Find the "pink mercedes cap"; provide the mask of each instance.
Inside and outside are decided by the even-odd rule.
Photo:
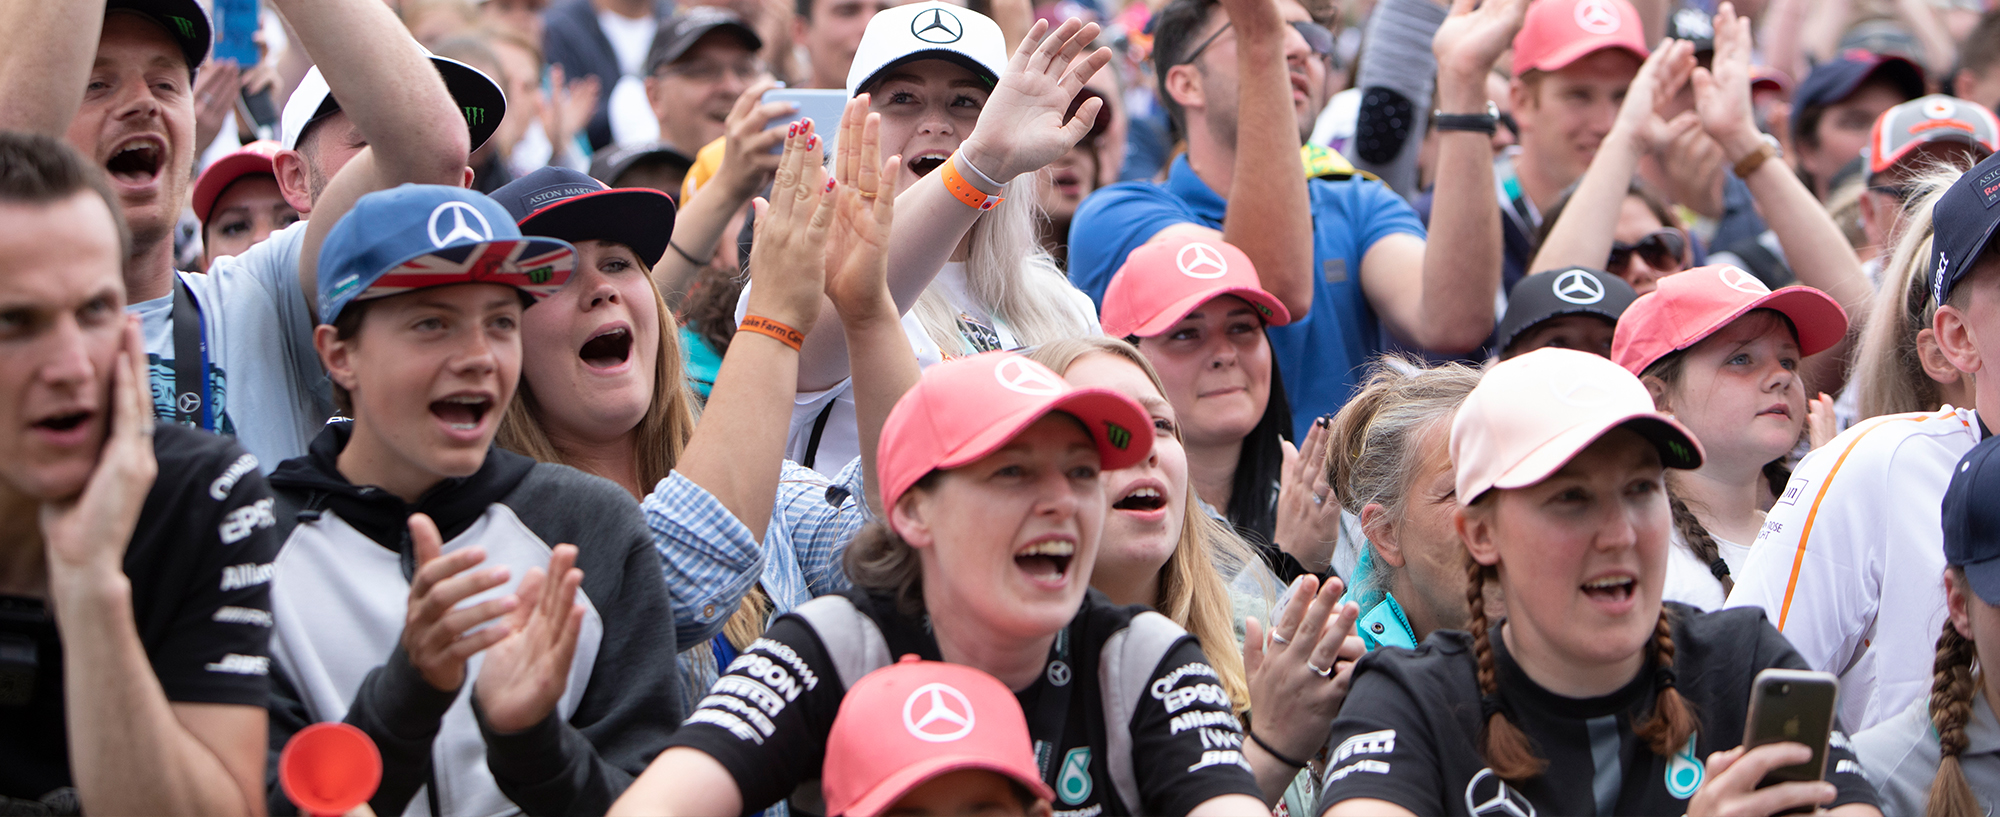
[[[970,666],[922,660],[907,654],[897,663],[868,673],[845,694],[828,736],[821,780],[828,813],[834,817],[876,817],[914,789],[943,774],[966,769],[980,769],[1006,775],[1044,800],[1053,799],[1052,791],[1041,778],[1024,715],[1015,695],[993,676]]]
[[[1664,356],[1692,346],[1755,308],[1769,308],[1784,314],[1796,329],[1801,355],[1811,355],[1831,347],[1845,335],[1848,324],[1846,313],[1834,299],[1819,290],[1805,286],[1791,286],[1774,291],[1750,273],[1730,265],[1710,265],[1659,278],[1656,289],[1633,302],[1619,319],[1614,336],[1611,359],[1636,376]]]
[[[1512,76],[1518,78],[1530,70],[1552,71],[1559,70],[1587,55],[1606,48],[1621,48],[1644,60],[1649,54],[1639,15],[1628,0],[1537,0],[1530,7],[1522,28],[1513,41]]]
[[[1249,303],[1269,325],[1285,325],[1292,319],[1287,309],[1277,298],[1263,289],[1248,257],[1234,246],[1221,241],[1181,236],[1149,243],[1133,250],[1107,285],[1102,302],[1100,321],[1105,333],[1113,337],[1158,336],[1207,301],[1223,295],[1233,295]]]
[[[926,369],[917,384],[898,401],[885,422],[878,448],[878,477],[884,508],[893,507],[902,494],[930,471],[960,467],[994,452],[1045,415],[1059,411],[1073,416],[1085,426],[1100,452],[1103,470],[1125,468],[1148,456],[1152,446],[1152,424],[1146,411],[1130,398],[1109,389],[1073,387],[1045,366],[1013,352],[989,352],[942,362]]]
[[[1694,435],[1670,416],[1657,411],[1651,395],[1636,376],[1606,358],[1586,352],[1552,347],[1539,349],[1493,365],[1461,405],[1453,421],[1448,451],[1456,468],[1456,490],[1460,503],[1469,505],[1488,490],[1528,487],[1544,480],[1609,431],[1626,426],[1653,442],[1668,468],[1689,469],[1700,467],[1704,454]]]

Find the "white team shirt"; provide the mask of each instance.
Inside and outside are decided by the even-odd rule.
[[[1759,606],[1812,667],[1841,677],[1839,712],[1845,728],[1858,732],[1893,716],[1930,690],[1935,643],[1945,618],[1940,504],[1956,464],[1983,436],[1974,411],[1947,406],[1937,412],[1888,415],[1861,422],[1805,457],[1772,510],[1739,575],[1727,606]]]

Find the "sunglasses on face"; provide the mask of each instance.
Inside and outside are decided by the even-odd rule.
[[[1329,57],[1333,54],[1336,38],[1330,29],[1310,21],[1293,21],[1288,24],[1299,32],[1314,55],[1323,58]],[[1197,59],[1225,32],[1233,26],[1233,22],[1226,22],[1222,27],[1205,39],[1177,64],[1189,64]]]
[[[1635,252],[1650,266],[1656,270],[1676,271],[1681,268],[1687,245],[1686,237],[1678,230],[1673,228],[1665,228],[1649,234],[1637,242],[1630,244],[1614,241],[1606,268],[1612,274],[1623,275]]]

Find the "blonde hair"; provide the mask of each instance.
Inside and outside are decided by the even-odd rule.
[[[1222,524],[1202,511],[1191,485],[1184,500],[1184,517],[1179,539],[1167,562],[1160,568],[1157,595],[1150,606],[1197,637],[1239,714],[1250,707],[1247,679],[1235,633],[1234,611],[1228,588],[1218,568],[1218,561],[1246,568],[1262,563],[1248,545]],[[1101,336],[1050,341],[1027,355],[1060,375],[1077,360],[1091,354],[1109,354],[1138,366],[1162,395],[1166,392],[1157,372],[1136,348],[1121,340]]]
[[[964,277],[970,295],[988,308],[996,321],[1003,323],[1023,347],[1090,334],[1092,328],[1073,319],[1074,289],[1040,241],[1035,221],[1039,188],[1038,173],[1021,174],[1004,187],[1004,202],[979,217],[970,229],[971,246]],[[948,301],[941,288],[934,285],[925,289],[912,310],[927,335],[941,348],[947,358],[956,356],[967,347],[958,323],[958,310]]]
[[[691,437],[699,416],[695,397],[683,370],[681,345],[673,314],[656,287],[648,286],[655,302],[660,340],[653,369],[655,381],[651,401],[636,430],[634,446],[641,487],[652,486],[669,476]],[[541,462],[574,465],[549,438],[542,424],[541,406],[525,376],[519,382],[514,400],[506,408],[495,441],[502,447]],[[759,587],[754,586],[739,603],[738,610],[725,625],[725,636],[739,648],[744,648],[762,632],[770,605]],[[650,280],[650,270],[642,259],[633,258],[641,274]],[[682,645],[683,650],[708,647],[704,645]]]
[[[1943,400],[1937,383],[1925,372],[1916,342],[1917,333],[1930,326],[1937,305],[1931,302],[1930,267],[1933,239],[1932,208],[1964,168],[1933,164],[1913,176],[1905,185],[1911,192],[1910,203],[1903,208],[1901,224],[1891,242],[1893,248],[1881,272],[1881,279],[1860,334],[1853,372],[1860,419],[1889,414],[1936,410]]]

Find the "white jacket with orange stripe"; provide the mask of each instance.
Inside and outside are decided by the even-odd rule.
[[[1760,606],[1813,668],[1841,676],[1839,715],[1844,729],[1857,732],[1888,718],[1930,691],[1935,643],[1945,620],[1940,503],[1957,461],[1983,437],[1975,412],[1948,406],[1936,412],[1889,415],[1861,422],[1806,457],[1772,509],[1725,606]]]

